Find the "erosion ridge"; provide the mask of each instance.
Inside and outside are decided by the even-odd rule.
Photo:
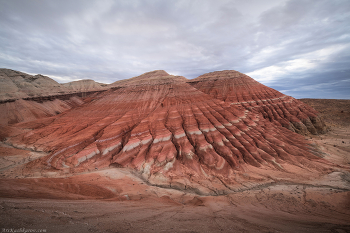
[[[27,164],[27,169],[38,167],[51,167],[61,171],[78,172],[109,167],[128,167],[136,170],[143,179],[153,185],[182,189],[191,189],[198,193],[214,194],[219,192],[235,190],[248,180],[258,183],[271,182],[269,178],[251,175],[237,176],[238,173],[257,168],[279,171],[290,171],[290,167],[297,168],[322,172],[327,171],[326,162],[309,151],[309,146],[303,137],[265,119],[259,114],[244,107],[220,100],[191,86],[184,77],[170,75],[163,71],[155,71],[124,81],[120,88],[110,89],[97,95],[89,102],[53,117],[49,120],[40,120],[15,124],[16,128],[26,131],[8,138],[6,142],[20,148],[30,148],[51,153],[45,157]]]
[[[290,96],[285,95],[278,91],[264,85],[256,81],[250,77],[237,71],[231,70],[224,71],[218,71],[207,73],[189,81],[188,83],[199,90],[213,97],[231,104],[242,106],[246,109],[262,113],[265,118],[278,125],[281,125],[295,132],[302,134],[317,134],[326,132],[326,127],[323,121],[315,110],[306,104]]]

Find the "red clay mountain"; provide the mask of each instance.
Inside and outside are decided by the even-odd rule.
[[[326,129],[325,125],[322,120],[317,116],[317,112],[312,108],[300,101],[290,96],[285,95],[278,91],[268,87],[256,81],[250,77],[237,71],[229,70],[225,71],[218,71],[205,74],[187,82],[197,89],[215,98],[236,106],[241,106],[248,110],[252,110],[261,113],[265,119],[267,119],[277,125],[281,125],[295,132],[302,134],[306,134],[310,133],[314,134],[325,133]]]
[[[12,125],[23,132],[8,138],[7,142],[16,147],[48,152],[48,156],[28,164],[28,168],[35,166],[50,167],[63,171],[74,172],[111,167],[131,167],[147,182],[154,185],[193,190],[200,193],[214,193],[216,183],[223,189],[231,189],[242,182],[235,172],[245,172],[251,168],[261,168],[284,171],[290,166],[320,171],[324,169],[322,159],[312,153],[303,137],[279,125],[275,121],[285,124],[292,122],[293,127],[298,128],[302,121],[317,116],[307,107],[302,111],[303,105],[294,99],[262,85],[247,76],[234,71],[214,73],[202,76],[190,82],[184,77],[170,75],[163,71],[154,71],[124,81],[120,85],[87,99],[83,105],[76,107],[56,116]]]

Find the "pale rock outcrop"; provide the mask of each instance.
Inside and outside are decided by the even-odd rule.
[[[48,95],[61,94],[67,92],[66,88],[62,87],[59,83],[48,77],[39,74],[34,76],[17,71],[12,70],[8,69],[0,69],[0,100],[17,99],[36,96],[44,96]]]

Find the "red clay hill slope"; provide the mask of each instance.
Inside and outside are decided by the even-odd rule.
[[[64,84],[60,84],[47,76],[39,75],[32,75],[8,69],[0,69],[0,125],[11,125],[16,123],[29,121],[42,118],[53,116],[80,105],[85,101],[80,97],[84,97],[98,91],[103,91],[107,85],[98,83],[92,80],[84,80],[76,81]]]
[[[23,129],[22,133],[7,138],[6,143],[16,147],[48,152],[48,156],[28,164],[27,168],[35,167],[52,168],[72,173],[109,167],[128,167],[133,169],[146,181],[150,184],[169,187],[197,189],[196,184],[212,188],[213,183],[206,185],[202,182],[206,180],[219,180],[221,187],[228,189],[240,183],[236,172],[257,168],[283,171],[290,166],[323,171],[323,160],[310,152],[303,136],[270,122],[258,114],[247,109],[213,97],[200,91],[189,85],[184,77],[172,76],[163,71],[154,71],[128,80],[121,85],[97,95],[89,102],[56,116],[14,125],[17,129]],[[210,193],[213,189],[209,189],[200,193]]]
[[[262,113],[265,118],[278,125],[281,125],[295,132],[302,134],[306,134],[310,133],[314,134],[325,133],[326,129],[325,125],[318,115],[317,111],[300,101],[290,96],[285,95],[278,91],[268,87],[258,82],[246,75],[233,70],[210,72],[187,82],[197,89],[215,98],[226,102],[236,106],[243,106],[245,109],[252,110]]]

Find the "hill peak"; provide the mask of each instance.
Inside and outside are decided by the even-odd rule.
[[[168,74],[166,71],[162,70],[154,70],[156,71],[147,72],[138,76],[129,79],[116,81],[110,86],[129,86],[150,85],[160,85],[169,83],[180,82],[187,82],[188,80],[184,77],[180,76],[176,76]]]

